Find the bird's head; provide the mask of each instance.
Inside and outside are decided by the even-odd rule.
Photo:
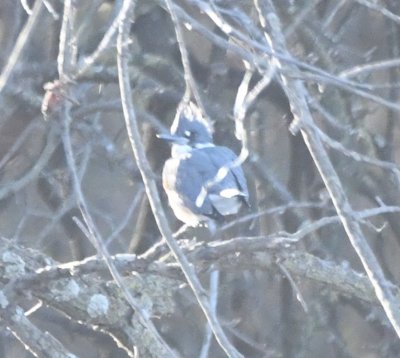
[[[158,137],[167,141],[171,142],[174,146],[178,146],[182,147],[181,150],[185,149],[186,153],[194,148],[201,148],[213,146],[212,139],[212,127],[202,115],[198,107],[191,102],[183,107],[179,108],[176,115],[173,123],[170,129],[170,134],[159,134]]]

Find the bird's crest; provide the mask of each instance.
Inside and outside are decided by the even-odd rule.
[[[200,122],[207,130],[211,137],[214,131],[212,123],[203,114],[201,110],[195,103],[191,101],[187,102],[183,100],[179,105],[173,122],[171,126],[171,133],[176,133],[180,125],[181,121],[186,120],[190,122],[195,121]]]

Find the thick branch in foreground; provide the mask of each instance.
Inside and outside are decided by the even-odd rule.
[[[0,316],[7,318],[6,324],[19,338],[22,342],[37,352],[40,347],[35,348],[30,342],[29,335],[25,333],[28,329],[35,333],[35,338],[41,334],[33,326],[28,324],[13,312],[9,301],[16,305],[26,303],[26,299],[40,300],[45,306],[50,307],[64,314],[72,320],[101,331],[112,338],[131,357],[135,356],[132,348],[136,347],[137,351],[141,356],[150,357],[166,356],[164,347],[154,343],[154,339],[136,313],[131,308],[117,284],[104,278],[108,271],[108,267],[103,258],[98,257],[94,258],[96,269],[83,270],[87,263],[90,267],[93,261],[88,260],[78,263],[73,263],[60,264],[49,257],[37,251],[16,245],[14,242],[0,238],[0,277],[3,285],[0,292]],[[141,306],[147,307],[149,315],[160,316],[169,315],[175,310],[173,296],[177,287],[176,280],[152,274],[147,269],[141,276],[135,275],[123,279],[124,284],[140,301]],[[53,347],[57,347],[57,342],[52,343],[48,337],[49,343]],[[58,356],[53,353],[52,357]]]
[[[142,339],[145,335],[145,329],[135,316],[115,283],[103,279],[109,268],[102,258],[94,256],[81,261],[71,262],[61,264],[37,251],[19,246],[11,241],[0,238],[0,274],[5,284],[1,290],[1,302],[12,302],[17,305],[28,297],[42,300],[45,306],[55,308],[75,321],[79,321],[88,326],[97,325],[106,334],[112,336],[130,354],[130,347],[136,345],[142,354],[150,357],[148,349],[156,356],[160,352],[155,349],[155,345],[149,346]],[[190,260],[195,263],[197,270],[207,270],[211,265],[227,272],[250,270],[260,270],[265,271],[276,270],[276,261],[298,280],[306,280],[317,285],[323,285],[327,292],[358,300],[372,306],[379,304],[371,284],[367,276],[353,270],[348,266],[321,259],[288,246],[286,239],[265,237],[242,237],[220,242],[192,246],[184,250]],[[114,265],[122,272],[136,272],[140,274],[124,277],[124,282],[135,296],[141,296],[141,303],[147,307],[152,307],[151,314],[160,317],[167,316],[174,313],[174,294],[185,279],[175,263],[167,264],[159,261],[134,255],[121,254],[113,257]],[[400,289],[390,283],[393,294],[400,299]],[[94,303],[105,303],[94,311]],[[109,307],[101,312],[100,307]]]

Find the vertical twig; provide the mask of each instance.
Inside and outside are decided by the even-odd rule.
[[[182,64],[184,69],[185,91],[183,98],[183,102],[188,102],[193,94],[197,104],[202,111],[203,115],[207,115],[203,104],[191,70],[187,49],[185,44],[181,27],[174,9],[173,5],[170,0],[165,0],[167,7],[174,25],[175,32],[181,56]]]
[[[217,310],[218,299],[218,295],[220,272],[217,270],[213,270],[210,275],[210,283],[209,287],[210,297],[210,306],[215,314]],[[201,351],[198,358],[208,358],[213,335],[213,333],[209,325],[206,326],[205,336],[203,340],[203,343]]]
[[[73,5],[73,0],[65,0],[63,13],[62,24],[60,32],[59,45],[59,50],[57,60],[57,66],[59,77],[62,83],[67,80],[67,76],[71,73],[73,67],[76,61],[76,57],[74,57],[74,52],[76,55],[76,45],[74,36],[75,36],[73,27],[76,13],[76,9]]]

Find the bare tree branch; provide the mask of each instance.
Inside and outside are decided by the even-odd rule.
[[[307,105],[307,92],[303,85],[300,81],[293,81],[287,74],[297,70],[275,58],[277,62],[284,89],[289,99],[292,112],[296,122],[295,126],[299,126],[305,142],[311,154],[328,191],[344,228],[354,249],[357,253],[372,284],[378,298],[399,338],[400,336],[400,308],[398,300],[394,297],[381,268],[373,252],[364,237],[358,222],[354,220],[354,212],[343,189],[341,182],[320,139],[313,130],[314,122]],[[259,12],[260,21],[265,30],[265,35],[270,44],[271,48],[281,53],[287,52],[279,21],[273,6],[269,0],[262,2],[255,0],[256,7]]]

